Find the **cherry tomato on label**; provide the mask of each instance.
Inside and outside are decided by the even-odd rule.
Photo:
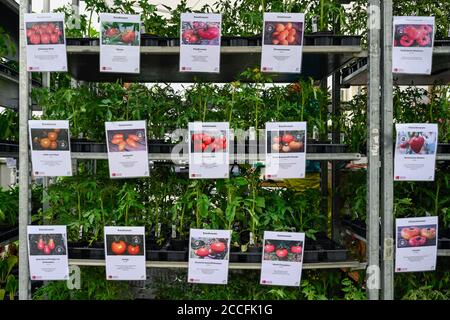
[[[132,246],[134,245],[130,245],[132,244],[128,245],[128,253],[131,255],[135,255],[139,254],[140,250],[140,246],[138,245]]]
[[[48,135],[47,134],[49,140],[53,141],[57,140],[58,136],[59,135],[55,132],[49,132]]]
[[[49,239],[48,244],[49,247],[52,251],[55,247],[55,243],[53,239]]]
[[[44,240],[42,238],[40,239],[39,240],[37,246],[38,250],[42,250],[40,251],[44,250],[45,244]]]

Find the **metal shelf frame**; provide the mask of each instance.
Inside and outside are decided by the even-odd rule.
[[[31,222],[29,193],[30,169],[28,143],[28,121],[30,117],[29,84],[29,75],[26,70],[26,40],[23,28],[23,20],[24,14],[29,12],[31,0],[20,0],[20,37],[19,108],[20,112],[19,183],[21,190],[19,200],[19,239],[21,243],[27,243],[26,234],[27,225]],[[370,174],[367,183],[370,188],[369,200],[367,206],[370,219],[370,231],[368,255],[368,264],[378,267],[378,215],[378,198],[379,192],[378,188],[379,154],[371,152],[368,157]],[[370,32],[370,50],[366,51],[357,46],[305,46],[303,51],[307,54],[325,54],[329,56],[334,56],[337,62],[339,55],[353,59],[368,56],[375,67],[370,70],[371,77],[378,78],[379,74],[379,57],[378,52],[380,37],[379,29]],[[371,124],[369,137],[368,150],[374,150],[378,148],[379,126],[377,119],[372,116],[378,114],[380,106],[378,88],[379,82],[373,82],[368,89],[371,93],[369,119]],[[19,251],[19,299],[24,300],[30,299],[30,287],[27,250],[22,244]],[[309,269],[346,268],[354,270],[365,269],[367,265],[365,262],[351,261],[349,262],[306,264],[302,267]],[[345,161],[361,159],[361,154],[308,154],[308,159],[313,160]],[[141,47],[141,55],[165,55],[171,56],[179,54],[179,47]],[[220,52],[224,55],[231,55],[248,54],[252,56],[261,53],[261,47],[223,47]],[[100,47],[67,46],[68,55],[98,54]],[[107,154],[72,153],[72,159],[107,159]],[[147,267],[186,267],[188,263],[148,262]],[[261,264],[248,264],[230,263],[230,269],[259,269]],[[104,265],[104,261],[80,260],[70,260],[70,264],[87,265]],[[380,10],[370,10],[368,22],[379,19]],[[378,299],[378,289],[368,289],[369,299]],[[166,160],[169,155],[151,155],[150,160]],[[371,0],[370,5],[375,8],[380,6],[379,0]],[[49,0],[44,0],[44,11],[49,11]],[[336,92],[340,90],[339,86],[334,85],[332,90]],[[334,106],[338,108],[340,101],[335,101]],[[322,79],[322,83],[326,84],[326,79]],[[71,0],[76,4],[79,0]],[[48,73],[44,78],[48,78]],[[370,187],[375,185],[375,189]]]
[[[368,298],[372,300],[385,299],[389,300],[394,298],[393,276],[393,187],[392,170],[393,166],[392,155],[393,146],[392,99],[392,88],[393,82],[391,70],[392,34],[392,0],[368,0],[368,52],[358,47],[348,46],[304,46],[304,53],[347,55],[353,57],[368,57],[368,113],[367,156],[368,160],[367,179],[367,262],[356,262],[305,264],[304,269],[335,268],[366,269],[370,280],[367,284]],[[20,33],[19,108],[20,112],[19,179],[20,190],[19,203],[19,241],[23,244],[27,243],[27,225],[31,222],[30,209],[30,160],[28,146],[28,119],[30,119],[30,77],[26,69],[26,40],[23,20],[24,14],[30,12],[31,0],[20,0]],[[27,246],[22,244],[19,248],[19,299],[24,300],[30,299],[30,288]],[[358,160],[361,156],[357,154],[309,154],[307,159],[336,161],[345,160]],[[223,47],[221,50],[223,55],[244,54],[252,55],[261,53],[261,47]],[[146,55],[165,54],[171,56],[178,54],[179,47],[141,47],[141,54]],[[99,47],[67,46],[68,55],[98,54]],[[188,263],[157,262],[149,261],[146,266],[165,268],[180,267],[185,268]],[[334,77],[333,86],[333,112],[339,112],[340,97],[338,93],[340,86]],[[73,159],[106,159],[106,154],[93,154],[73,153]],[[104,261],[86,260],[70,260],[69,264],[82,265],[104,265]],[[230,263],[230,269],[258,269],[260,264],[246,264]],[[448,48],[436,48],[435,52],[439,55],[449,54]],[[152,160],[161,160],[168,155],[151,155]],[[49,0],[44,0],[44,11],[49,11]],[[450,156],[441,154],[437,160],[449,160]],[[380,216],[382,220],[382,240],[379,236]],[[449,250],[440,250],[440,254],[449,255]],[[48,74],[44,76],[45,81],[44,86],[48,85]],[[72,0],[75,4],[80,0]],[[382,249],[382,254],[380,254],[380,244]]]

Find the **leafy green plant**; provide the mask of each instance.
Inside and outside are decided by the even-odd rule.
[[[0,189],[0,222],[12,226],[18,225],[18,216],[19,208],[18,204],[19,194],[19,190],[17,186],[4,190]]]
[[[63,281],[50,281],[37,289],[33,296],[33,300],[127,300],[132,298],[132,293],[130,290],[130,283],[123,281],[108,281],[105,276],[104,268],[88,266],[90,267],[81,267],[81,288],[72,290],[67,288],[67,283]]]
[[[18,289],[18,282],[16,278],[12,273],[13,268],[17,266],[18,262],[18,258],[15,252],[16,248],[15,243],[9,245],[10,247],[7,252],[3,252],[3,248],[0,252],[0,300],[4,300],[7,295],[10,300],[14,300],[14,297]]]

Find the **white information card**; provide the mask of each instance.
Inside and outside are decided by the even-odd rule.
[[[299,286],[302,272],[303,258],[305,239],[305,233],[287,232],[280,232],[264,231],[264,250],[262,260],[261,275],[260,284],[266,285]]]
[[[109,280],[146,280],[146,274],[145,241],[145,227],[104,227],[105,245],[106,271],[106,278]]]
[[[304,29],[304,13],[264,13],[264,19],[263,40],[261,62],[261,72],[301,73]]]
[[[135,73],[140,73],[140,28],[141,24],[140,15],[100,13],[100,72]]]
[[[431,74],[432,70],[432,63],[435,28],[435,17],[425,17],[405,16],[403,17],[394,17],[393,34],[394,41],[393,46],[393,72],[405,74]]]
[[[46,225],[48,226],[42,225],[38,226],[27,226],[30,279],[33,280],[67,280],[69,277],[68,254],[67,239],[67,233],[66,226]]]
[[[395,268],[396,272],[408,272],[431,271],[436,269],[437,256],[438,228],[438,217],[435,216],[431,217],[404,218],[396,219],[396,236],[397,240],[396,247],[396,257]]]
[[[265,175],[267,179],[301,178],[305,178],[306,156],[306,122],[270,122],[266,124],[266,160]]]
[[[64,26],[64,13],[29,13],[24,15],[24,26],[26,34],[26,44],[27,70],[31,72],[67,72],[67,61],[66,44]]]
[[[181,13],[181,19],[180,42],[180,72],[195,72],[220,73],[221,25],[222,14],[206,13]]]
[[[229,256],[231,232],[230,230],[218,230],[190,229],[189,254],[188,282],[193,283],[227,284],[228,278]]]
[[[204,179],[225,178],[229,177],[229,122],[194,122],[189,124],[189,177],[192,179]]]
[[[141,177],[149,176],[149,166],[146,130],[146,121],[123,121],[119,122],[105,122],[110,178],[118,178]]]
[[[396,124],[396,141],[394,167],[394,180],[403,181],[433,181],[435,174],[435,167],[438,136],[438,128],[437,124]]]
[[[69,122],[65,120],[29,120],[29,130],[31,151],[31,155],[33,171],[34,176],[72,176],[72,167],[70,145]]]

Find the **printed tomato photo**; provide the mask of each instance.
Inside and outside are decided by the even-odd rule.
[[[108,148],[109,152],[147,151],[147,141],[144,129],[128,129],[126,130],[107,130]]]
[[[269,239],[265,239],[263,254],[263,259],[267,261],[277,261],[298,262],[302,261],[303,246],[303,241],[293,241],[285,240]]]
[[[68,129],[55,128],[57,129],[31,129],[31,147],[33,151],[70,151],[69,137],[69,133]]]
[[[191,238],[190,251],[190,258],[197,259],[207,259],[224,260],[228,260],[228,239],[222,238],[215,238],[197,237],[195,238]]]
[[[394,47],[431,47],[433,43],[434,34],[433,25],[425,24],[412,24],[404,25],[406,24],[395,25]]]
[[[434,223],[433,225],[426,225],[408,226],[398,227],[397,232],[397,244],[398,248],[409,248],[413,247],[434,246],[436,245],[437,231],[437,227]]]
[[[64,234],[29,234],[29,249],[30,255],[65,255],[67,251],[65,243],[65,239]]]
[[[295,131],[268,131],[266,139],[267,139],[267,153],[305,153],[305,138],[306,134],[304,130],[297,130]]]
[[[424,155],[435,154],[437,146],[437,134],[434,132],[406,132],[402,131],[397,133],[396,147],[400,155],[401,154],[419,154]]]
[[[140,23],[124,22],[101,22],[101,37],[102,45],[110,45],[133,46],[140,46]]]
[[[221,38],[220,23],[218,22],[211,22],[193,21],[191,22],[183,21],[181,31],[181,43],[185,45],[220,45],[220,36]]]
[[[283,46],[302,45],[303,35],[303,22],[283,22],[269,21],[265,21],[264,30],[264,45],[276,45]]]
[[[110,256],[115,256],[122,255],[126,256],[131,255],[136,256],[140,256],[144,255],[145,247],[143,235],[116,235],[106,234],[106,254]]]
[[[39,45],[60,44],[65,44],[63,21],[47,21],[45,22],[26,22],[26,37],[28,45]]]
[[[226,152],[228,147],[227,136],[226,131],[190,131],[191,147],[191,153],[220,152]]]

